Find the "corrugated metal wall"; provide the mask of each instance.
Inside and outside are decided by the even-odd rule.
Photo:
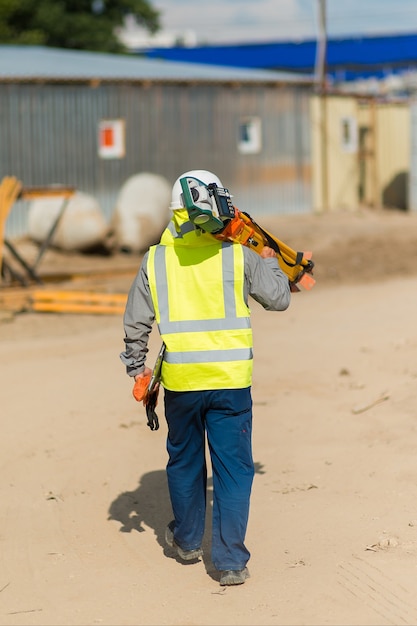
[[[410,110],[410,168],[409,191],[409,209],[413,211],[417,211],[417,100],[415,100],[411,103]]]
[[[302,213],[311,211],[309,90],[299,86],[265,86],[254,84],[229,85],[194,83],[174,84],[145,84],[101,84],[94,86],[83,84],[0,84],[0,178],[6,175],[17,176],[25,186],[60,184],[70,185],[97,198],[106,217],[110,219],[120,187],[131,175],[146,171],[165,176],[171,184],[183,172],[189,169],[208,169],[214,171],[233,194],[236,205],[254,216],[270,213]],[[126,124],[126,155],[120,159],[103,159],[98,156],[98,125],[101,119],[124,119]],[[238,148],[240,122],[246,116],[257,116],[261,120],[262,147],[258,154],[240,154]],[[27,208],[24,203],[18,203],[10,214],[6,227],[8,236],[25,235]]]

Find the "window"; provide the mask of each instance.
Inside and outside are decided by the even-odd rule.
[[[351,116],[346,117],[341,117],[341,142],[342,150],[347,153],[353,153],[357,152],[358,146],[358,136],[357,119]]]
[[[261,121],[259,117],[244,117],[239,124],[239,130],[238,149],[241,154],[255,154],[260,152],[262,143],[261,138]]]

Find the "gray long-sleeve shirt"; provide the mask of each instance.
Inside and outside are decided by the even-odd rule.
[[[143,371],[148,350],[148,340],[155,318],[155,313],[149,286],[147,270],[148,253],[146,253],[136,276],[129,291],[124,317],[125,343],[125,351],[120,354],[120,358],[125,365],[128,376],[135,376]],[[280,268],[276,257],[263,258],[249,248],[242,246],[244,255],[244,298],[247,305],[249,295],[266,310],[275,311],[281,311],[288,308],[291,296],[288,278]]]

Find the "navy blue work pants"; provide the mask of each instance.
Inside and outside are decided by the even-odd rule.
[[[252,409],[251,388],[244,389],[179,392],[165,391],[164,398],[166,419],[168,426],[167,449],[169,456],[167,467],[168,484],[175,521],[174,540],[184,551],[201,547],[205,527],[207,474],[206,457],[206,433],[211,459],[213,483],[212,561],[217,570],[239,570],[244,568],[251,555],[244,544],[248,520],[251,488],[254,474],[254,467],[252,455]]]

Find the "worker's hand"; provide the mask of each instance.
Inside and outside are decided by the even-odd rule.
[[[141,378],[147,377],[152,374],[152,370],[149,368],[145,366],[144,370],[139,374],[134,377],[135,381],[136,381]]]
[[[272,258],[276,256],[276,255],[275,251],[271,248],[265,245],[261,251],[260,256],[263,258]]]

